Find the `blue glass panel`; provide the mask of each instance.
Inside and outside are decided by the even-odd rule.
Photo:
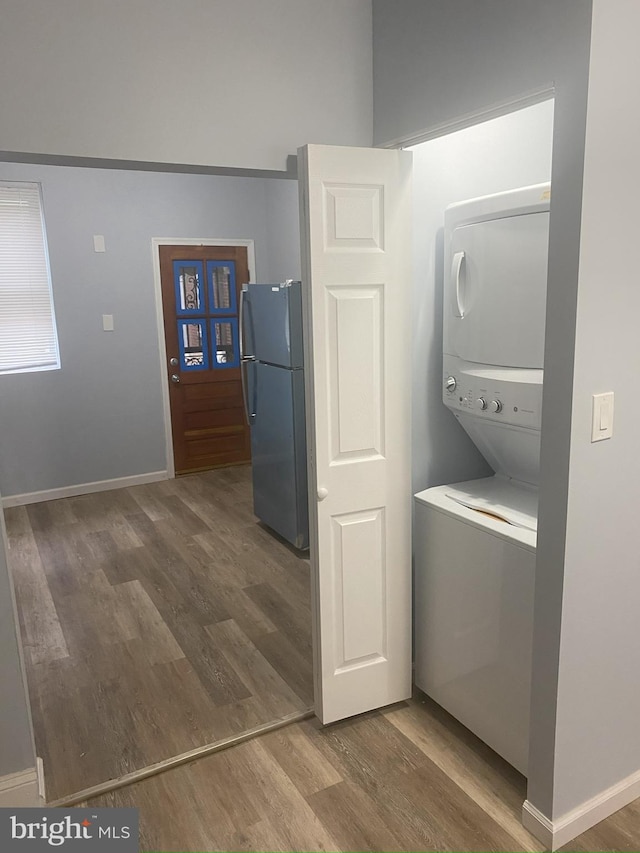
[[[234,261],[207,261],[206,265],[209,297],[209,308],[211,314],[224,315],[237,315],[236,294],[236,274]]]
[[[211,334],[213,353],[212,366],[215,369],[239,367],[238,324],[236,317],[223,320],[211,320]]]
[[[174,260],[173,268],[176,309],[176,315],[181,316],[192,314],[205,314],[205,305],[203,283],[203,266],[202,261],[193,260]]]
[[[181,319],[177,320],[180,358],[180,370],[184,371],[207,370],[209,366],[209,360],[206,323],[205,319],[197,319]]]

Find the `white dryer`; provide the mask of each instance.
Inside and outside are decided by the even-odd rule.
[[[445,279],[443,333],[443,400],[495,471],[494,477],[426,490],[415,496],[416,552],[416,684],[524,774],[527,770],[532,633],[547,267],[550,186],[543,184],[451,205],[445,212]]]

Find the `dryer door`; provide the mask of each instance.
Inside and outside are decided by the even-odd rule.
[[[474,363],[525,368],[543,368],[549,215],[547,211],[486,221],[458,227],[453,232],[445,278],[445,351]]]

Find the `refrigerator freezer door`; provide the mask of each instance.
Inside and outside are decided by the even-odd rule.
[[[289,368],[303,367],[301,282],[293,282],[285,285],[273,284],[248,284],[243,295],[243,304],[244,354],[255,358],[260,361]]]
[[[302,370],[291,370],[258,362],[251,366],[250,373],[254,381],[251,395],[255,403],[255,416],[251,428],[254,512],[260,520],[300,550],[308,547],[308,521],[304,403],[304,379]]]

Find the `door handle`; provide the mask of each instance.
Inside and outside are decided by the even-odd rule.
[[[244,304],[247,285],[243,283],[240,293],[239,316],[239,346],[240,360],[242,361],[245,355],[244,350]]]
[[[240,293],[239,316],[239,342],[241,381],[243,403],[246,420],[248,425],[251,426],[257,414],[249,412],[248,387],[248,379],[246,373],[248,363],[257,361],[255,356],[246,354],[244,348],[244,323],[246,306],[245,302],[245,298],[248,288],[248,283],[242,285]]]
[[[328,489],[324,487],[321,487],[317,489],[317,496],[319,501],[323,501],[328,495]]]
[[[248,390],[248,380],[246,374],[247,364],[257,361],[254,356],[246,356],[242,355],[240,363],[241,375],[241,384],[243,403],[246,420],[250,427],[255,419],[255,413],[250,413],[249,409]]]
[[[176,374],[172,374],[171,377],[171,382],[176,384],[180,383],[180,376]]]
[[[239,346],[240,362],[256,361],[255,355],[245,352],[245,315],[247,312],[251,313],[252,307],[248,299],[247,295],[249,283],[244,283],[240,292],[239,315]]]
[[[465,312],[462,298],[461,285],[461,271],[462,265],[465,260],[465,251],[459,251],[454,254],[451,267],[452,301],[453,313],[455,317],[464,318]]]
[[[169,365],[172,367],[177,367],[179,364],[179,362],[177,358],[176,357],[172,357],[169,362]]]

